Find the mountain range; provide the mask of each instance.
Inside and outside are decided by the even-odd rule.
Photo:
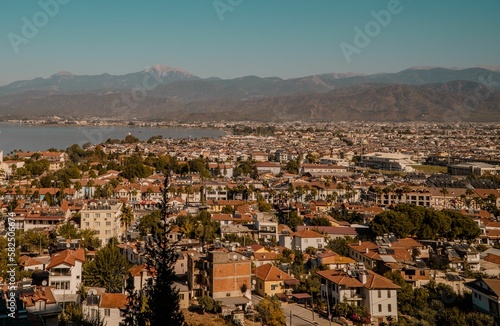
[[[330,73],[290,79],[250,76],[232,79],[210,78],[201,78],[181,69],[160,65],[156,65],[142,71],[119,76],[107,74],[89,76],[60,72],[49,77],[16,82],[0,87],[0,118],[40,118],[50,116],[71,117],[77,119],[93,117],[117,117],[126,120],[134,118],[143,120],[154,119],[185,121],[221,120],[282,121],[300,120],[315,121],[500,121],[500,70],[495,67],[477,67],[464,69],[433,67],[415,67],[395,73],[383,73],[367,75],[352,73]]]

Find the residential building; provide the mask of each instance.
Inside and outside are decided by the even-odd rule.
[[[42,325],[49,326],[57,326],[59,316],[62,312],[62,308],[56,298],[51,287],[30,285],[29,283],[19,282],[17,284],[16,299],[17,311],[15,319],[8,315],[11,311],[7,309],[8,296],[11,292],[8,289],[8,284],[3,285],[0,289],[0,325],[34,325],[34,321],[38,322]]]
[[[361,155],[361,161],[360,165],[366,167],[377,169],[388,170],[393,171],[414,172],[414,168],[411,166],[417,164],[415,161],[411,160],[411,156],[409,155],[398,153],[393,153],[374,152]]]
[[[112,238],[121,239],[123,227],[121,224],[122,207],[123,203],[116,201],[106,201],[104,202],[92,200],[87,204],[85,208],[80,211],[81,217],[81,229],[91,229],[95,231],[97,237],[100,239],[103,246]]]
[[[255,214],[254,215],[254,222],[256,234],[258,235],[258,238],[263,238],[264,240],[278,242],[278,220],[275,214],[271,213],[264,213],[260,212]]]
[[[291,235],[292,239],[291,246],[292,247],[288,249],[303,251],[305,251],[308,247],[312,247],[316,249],[323,249],[326,243],[325,240],[325,236],[314,231],[310,229],[304,229],[301,231],[297,231]]]
[[[352,265],[347,269],[342,269],[319,271],[317,273],[321,278],[321,292],[322,298],[330,300],[331,306],[343,302],[366,306],[372,318],[372,322],[384,322],[397,321],[398,317],[397,296],[397,291],[400,287],[388,279],[382,276],[364,268],[360,263]]]
[[[262,296],[287,295],[291,295],[293,288],[301,282],[270,263],[268,263],[254,269],[253,273],[255,276],[255,290],[258,295]]]
[[[223,302],[225,298],[244,297],[250,300],[251,296],[251,261],[244,256],[233,252],[224,252],[210,251],[207,256],[208,268],[208,284],[207,289],[209,294],[213,299],[217,299]]]
[[[98,316],[104,319],[107,326],[119,326],[124,319],[124,312],[127,302],[127,295],[122,293],[110,293],[102,292],[102,289],[94,289],[90,288],[87,297],[82,305],[83,313],[95,318]]]
[[[348,172],[348,168],[345,166],[336,165],[322,164],[303,164],[301,167],[301,174],[310,174],[313,176],[329,176],[336,175],[345,174]]]
[[[496,279],[478,279],[471,282],[465,284],[466,288],[472,291],[472,301],[474,309],[481,312],[491,314],[496,318],[500,318],[500,280]]]
[[[254,165],[257,170],[258,174],[269,174],[278,175],[281,171],[281,166],[278,164],[271,162],[259,162],[254,164]]]
[[[49,283],[53,290],[58,302],[76,302],[77,298],[77,292],[82,281],[82,277],[83,265],[85,261],[85,253],[84,249],[79,249],[75,250],[67,249],[68,250],[61,251],[51,255],[50,263],[47,265],[46,269],[49,273]]]

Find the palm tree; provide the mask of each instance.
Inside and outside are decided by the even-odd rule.
[[[88,198],[92,198],[93,196],[93,188],[95,184],[94,179],[91,178],[87,183],[88,192],[87,197]]]
[[[124,205],[123,204],[121,211],[122,215],[121,216],[121,222],[122,226],[125,226],[125,234],[128,234],[128,227],[132,224],[134,217],[133,211],[132,210],[130,206]]]

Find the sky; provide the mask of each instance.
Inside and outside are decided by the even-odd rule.
[[[415,66],[469,67],[479,65],[500,66],[500,0],[467,1],[463,0],[192,0],[104,0],[1,0],[0,23],[0,86],[14,81],[49,76],[60,71],[68,71],[80,75],[92,75],[106,73],[117,75],[139,71],[156,64],[163,64],[183,69],[201,77],[235,78],[250,75],[287,78],[334,72],[355,72],[368,74],[382,72],[396,72]]]

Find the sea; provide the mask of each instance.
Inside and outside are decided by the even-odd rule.
[[[111,126],[69,126],[47,125],[36,125],[5,123],[0,123],[0,149],[6,154],[14,150],[31,151],[42,151],[50,148],[65,149],[74,144],[78,144],[81,146],[86,143],[98,144],[105,142],[108,138],[117,139],[123,139],[130,134],[144,141],[151,137],[160,135],[164,138],[205,138],[203,137],[216,138],[222,136],[226,133],[223,130],[211,128],[158,127]]]

